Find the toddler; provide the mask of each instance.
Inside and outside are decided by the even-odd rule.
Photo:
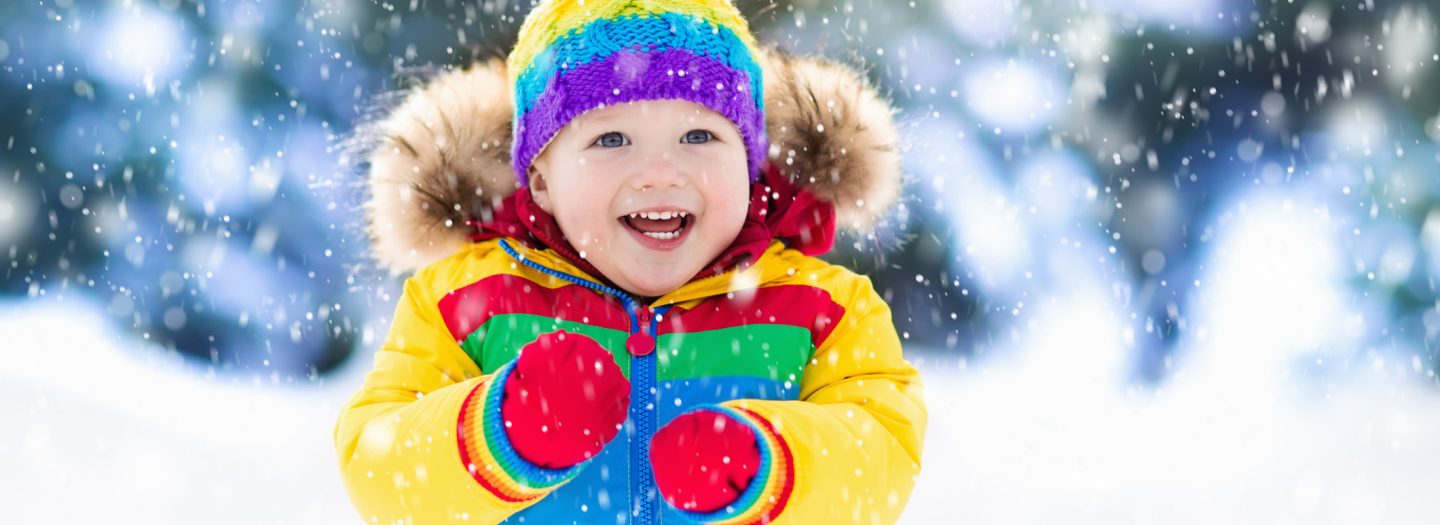
[[[917,371],[904,360],[889,309],[867,278],[815,258],[831,249],[837,224],[862,231],[897,198],[900,174],[892,110],[859,75],[843,67],[759,48],[739,12],[725,0],[551,0],[533,8],[508,58],[441,75],[416,92],[373,128],[382,141],[370,155],[370,231],[378,260],[396,272],[410,272],[385,341],[364,384],[340,414],[334,437],[345,486],[365,523],[795,523],[892,523],[898,518],[917,476],[926,418]]]

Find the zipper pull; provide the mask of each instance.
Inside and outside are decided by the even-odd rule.
[[[632,356],[641,357],[648,355],[654,351],[656,347],[656,340],[650,332],[650,317],[653,312],[647,308],[637,308],[637,324],[638,330],[630,334],[626,342],[626,346],[627,350]]]

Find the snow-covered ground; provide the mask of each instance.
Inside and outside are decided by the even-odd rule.
[[[941,372],[930,368],[928,398],[932,417],[926,445],[924,470],[906,517],[906,523],[1101,523],[1172,524],[1251,523],[1278,524],[1435,523],[1434,494],[1440,493],[1440,397],[1412,384],[1358,379],[1327,396],[1279,385],[1257,387],[1220,381],[1165,390],[1161,395],[1071,390],[1036,381],[1018,367]]]
[[[1042,350],[968,366],[937,354],[914,353],[925,372],[931,420],[924,470],[903,522],[920,523],[1433,523],[1433,495],[1440,492],[1440,396],[1410,382],[1358,376],[1326,389],[1309,388],[1278,376],[1243,374],[1236,381],[1221,373],[1180,376],[1160,392],[1129,393],[1121,385],[1078,367],[1076,376],[1057,374]],[[357,522],[336,475],[330,435],[337,410],[361,380],[369,359],[361,357],[316,385],[264,380],[244,383],[198,375],[154,349],[122,341],[92,304],[53,301],[1,304],[0,412],[6,415],[0,434],[0,503],[6,523],[315,524]]]
[[[337,411],[364,371],[351,366],[340,376],[317,385],[246,383],[203,377],[157,349],[131,343],[110,329],[102,310],[67,300],[63,303],[8,303],[0,308],[0,413],[7,414],[0,435],[0,503],[6,523],[285,524],[352,523],[356,521],[337,477],[330,434]]]

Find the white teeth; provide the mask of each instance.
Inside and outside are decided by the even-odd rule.
[[[637,212],[631,213],[628,217],[632,219],[641,218],[652,220],[667,220],[675,218],[684,218],[688,217],[689,213],[684,211],[668,211],[658,212],[652,211],[650,212]]]
[[[638,212],[630,215],[633,218],[638,217],[656,221],[669,219],[686,217],[689,213],[678,211],[667,211],[659,212],[654,211],[650,212]],[[640,233],[653,239],[665,241],[676,239],[680,236],[684,228],[683,227],[674,231],[668,232],[640,232]]]

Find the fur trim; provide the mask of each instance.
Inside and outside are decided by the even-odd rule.
[[[442,73],[421,87],[402,93],[404,101],[380,120],[360,126],[359,135],[374,144],[360,153],[369,160],[368,230],[376,260],[393,273],[410,272],[450,255],[470,239],[469,219],[488,220],[491,209],[518,188],[511,161],[512,87],[501,60],[477,62],[466,69]],[[833,203],[841,227],[863,232],[888,211],[900,194],[900,155],[892,108],[862,75],[846,67],[818,59],[793,57],[772,49],[761,61],[765,74],[767,132],[771,142],[769,157],[785,174],[820,199]]]
[[[779,52],[769,52],[764,67],[767,131],[770,142],[770,159],[784,174],[818,198],[834,205],[840,227],[860,232],[868,229],[889,210],[899,196],[901,188],[901,160],[893,109],[861,74],[847,67],[821,59],[793,57]]]
[[[443,73],[423,87],[408,94],[400,106],[364,133],[373,135],[375,147],[369,154],[369,177],[368,230],[376,260],[394,273],[410,272],[451,255],[470,238],[469,219],[488,219],[491,208],[513,193],[517,186],[510,160],[510,140],[512,115],[511,88],[503,62],[497,59],[474,64],[466,70]]]

